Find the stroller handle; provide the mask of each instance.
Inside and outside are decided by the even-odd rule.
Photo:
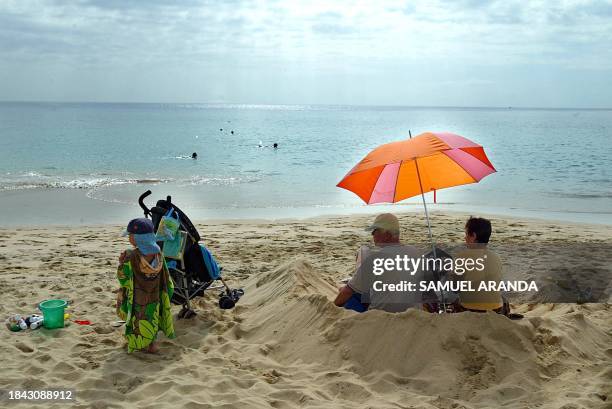
[[[151,190],[148,190],[145,192],[139,197],[138,202],[141,208],[143,209],[145,217],[151,214],[150,209],[148,209],[144,203],[144,199],[150,195],[152,194]]]

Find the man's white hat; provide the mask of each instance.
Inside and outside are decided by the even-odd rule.
[[[379,229],[395,234],[399,234],[399,222],[396,216],[390,213],[385,213],[377,216],[374,221],[373,224],[365,228],[365,230],[371,232],[377,229]]]

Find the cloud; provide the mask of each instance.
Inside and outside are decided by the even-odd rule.
[[[564,6],[560,3],[504,1],[428,1],[408,2],[388,1],[389,7],[379,7],[366,2],[309,2],[307,7],[296,7],[296,3],[286,2],[253,3],[245,1],[217,2],[192,0],[180,3],[158,0],[149,2],[109,0],[82,0],[76,3],[67,1],[39,2],[38,7],[29,10],[19,5],[20,12],[0,11],[0,39],[4,45],[0,52],[15,51],[50,54],[72,58],[75,52],[81,52],[90,57],[113,61],[120,59],[136,60],[145,54],[150,57],[159,56],[174,60],[190,54],[211,55],[236,50],[251,56],[269,56],[271,51],[278,53],[280,59],[292,59],[306,48],[314,58],[335,52],[368,59],[373,47],[378,51],[377,58],[396,60],[399,54],[406,59],[439,58],[445,55],[463,53],[469,60],[477,59],[483,49],[498,54],[530,57],[529,48],[535,53],[556,49],[565,42],[569,46],[587,38],[595,38],[599,41],[611,38],[611,28],[586,24],[589,19],[597,20],[612,8],[606,3],[574,3]],[[400,9],[410,13],[390,11]],[[568,22],[577,23],[568,27]]]
[[[62,76],[77,71],[86,78],[99,78],[97,73],[107,73],[108,80],[119,83],[140,82],[146,77],[153,83],[166,83],[170,74],[205,82],[205,78],[227,81],[227,85],[206,83],[205,89],[230,88],[249,79],[252,95],[265,95],[264,82],[256,78],[270,78],[267,87],[273,86],[274,77],[289,81],[308,77],[315,84],[345,83],[347,87],[369,78],[390,78],[389,72],[397,72],[394,81],[408,81],[425,71],[438,76],[433,82],[470,83],[467,73],[476,71],[491,76],[498,70],[516,66],[516,76],[524,66],[545,66],[555,75],[568,70],[581,71],[584,75],[593,70],[612,70],[612,50],[604,45],[612,43],[612,5],[611,1],[567,0],[562,2],[506,0],[479,1],[475,0],[384,0],[373,2],[364,0],[258,1],[237,0],[225,1],[201,0],[170,1],[102,0],[34,0],[26,2],[7,0],[0,4],[0,56],[5,79],[38,69],[61,70]],[[181,78],[174,78],[175,89],[189,87]],[[463,72],[464,78],[449,78],[454,72]],[[392,89],[394,84],[381,84],[380,88]]]

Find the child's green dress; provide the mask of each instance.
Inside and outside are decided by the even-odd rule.
[[[170,300],[174,290],[174,286],[165,262],[162,256],[157,256],[158,265],[154,268],[144,259],[140,251],[136,249],[128,253],[126,262],[118,268],[117,275],[120,285],[120,289],[117,304],[117,313],[120,318],[126,321],[124,334],[128,344],[128,353],[138,350],[145,349],[156,339],[158,331],[162,331],[168,338],[175,338]]]

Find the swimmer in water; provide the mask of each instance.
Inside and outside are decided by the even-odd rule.
[[[192,159],[197,159],[198,156],[196,152],[193,152],[191,156]]]
[[[278,143],[274,143],[273,146],[274,149],[277,149],[278,147]]]

